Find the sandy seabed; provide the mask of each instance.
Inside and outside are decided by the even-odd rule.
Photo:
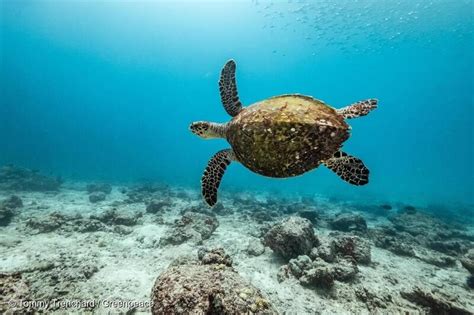
[[[469,272],[458,259],[472,248],[472,239],[462,241],[462,250],[446,263],[428,257],[451,255],[427,248],[421,250],[414,247],[415,255],[397,254],[393,247],[375,246],[378,236],[370,231],[378,227],[393,224],[385,215],[371,211],[364,211],[316,196],[312,201],[268,201],[268,196],[243,194],[236,199],[236,195],[222,194],[220,211],[214,212],[218,225],[209,238],[189,238],[185,240],[163,242],[172,232],[176,222],[187,211],[199,211],[212,216],[203,205],[198,192],[180,188],[164,188],[147,193],[136,193],[131,187],[115,186],[105,200],[92,203],[84,182],[66,184],[57,192],[0,192],[0,201],[15,195],[21,198],[23,205],[17,209],[9,224],[0,227],[0,272],[5,275],[15,274],[22,279],[14,283],[10,298],[15,298],[17,309],[40,309],[59,313],[81,311],[98,313],[126,311],[140,313],[149,313],[152,288],[156,279],[177,258],[183,256],[196,256],[199,248],[223,248],[232,259],[235,271],[261,291],[278,312],[294,314],[410,313],[414,314],[437,313],[474,313],[474,291],[467,286]],[[370,243],[370,263],[358,265],[357,275],[349,281],[335,281],[331,288],[302,285],[297,277],[288,276],[285,280],[276,276],[289,261],[278,256],[267,245],[261,253],[249,253],[249,245],[262,237],[262,229],[299,213],[302,208],[315,210],[314,231],[319,240],[330,239],[333,229],[331,221],[338,213],[346,211],[363,217],[367,223],[368,232],[356,231],[357,235]],[[433,300],[413,297],[416,290],[432,295]],[[146,210],[151,199],[159,202],[156,210]],[[472,226],[464,226],[461,232],[473,236]],[[268,207],[276,210],[266,217],[264,212]],[[252,207],[264,210],[252,212]],[[385,211],[396,213],[396,208]],[[285,202],[289,204],[286,208],[281,205]]]

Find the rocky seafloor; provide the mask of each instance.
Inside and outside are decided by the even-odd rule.
[[[264,194],[246,193],[221,194],[219,204],[211,210],[204,205],[198,191],[154,184],[117,185],[64,181],[34,171],[8,166],[0,169],[0,313],[29,312],[67,313],[74,312],[92,313],[219,314],[253,313],[260,314],[350,314],[354,313],[474,314],[474,227],[471,210],[466,211],[455,220],[447,221],[431,214],[429,209],[421,209],[402,203],[359,204],[326,199],[320,196],[302,197],[283,199]]]

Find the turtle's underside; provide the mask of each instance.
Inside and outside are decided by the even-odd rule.
[[[341,144],[349,137],[349,127],[345,120],[366,115],[377,106],[377,100],[371,99],[355,103],[344,108],[337,110],[312,97],[296,94],[290,94],[273,97],[244,108],[239,100],[235,79],[235,62],[231,60],[224,66],[219,83],[221,98],[225,109],[233,118],[229,123],[221,124],[206,122],[194,122],[190,127],[192,132],[204,138],[226,138],[233,148],[220,151],[211,158],[202,177],[202,194],[207,203],[212,207],[217,201],[217,189],[227,166],[232,161],[238,161],[252,171],[265,176],[282,178],[300,175],[323,164],[334,172],[344,180],[355,185],[367,185],[369,172],[361,160],[340,151]]]

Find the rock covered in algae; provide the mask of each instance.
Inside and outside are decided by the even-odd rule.
[[[21,302],[26,302],[31,301],[30,293],[30,289],[28,284],[22,277],[21,273],[0,273],[0,314],[32,314],[33,310],[27,304]]]
[[[232,267],[227,264],[229,261],[222,249],[203,251],[202,259],[206,258],[206,254],[212,253],[213,259],[209,260],[194,261],[184,260],[178,264],[174,264],[158,277],[152,290],[152,305],[151,310],[152,314],[276,314],[277,312],[261,292],[250,283],[241,277]]]
[[[471,274],[474,274],[474,249],[470,249],[460,260],[463,267],[467,269]]]
[[[13,195],[8,198],[2,201],[0,205],[1,207],[13,209],[13,210],[19,208],[23,206],[23,203],[21,198],[15,195]]]
[[[336,254],[342,256],[349,256],[353,258],[357,263],[362,264],[369,264],[371,261],[371,248],[369,243],[363,239],[359,237],[350,235],[346,235],[330,234],[335,236],[332,242]]]
[[[213,264],[220,264],[225,265],[231,267],[232,265],[232,258],[227,254],[225,252],[222,248],[210,249],[204,248],[200,248],[198,251],[198,258],[202,264],[206,265]]]
[[[458,299],[454,296],[450,296],[442,294],[441,293],[419,287],[414,287],[412,290],[400,292],[401,296],[406,299],[410,301],[423,307],[425,312],[428,314],[450,314],[465,315],[472,314],[472,312],[465,308],[459,303]]]
[[[350,213],[340,213],[334,217],[330,222],[331,227],[336,230],[347,232],[357,231],[361,232],[365,232],[367,229],[367,225],[365,219],[361,215]]]
[[[260,239],[253,237],[249,240],[246,250],[246,253],[251,256],[258,256],[262,255],[265,251],[265,248]]]
[[[14,211],[12,209],[0,206],[0,226],[4,226],[9,225],[14,215]]]
[[[54,232],[63,233],[78,232],[82,233],[102,231],[113,232],[124,235],[132,232],[130,226],[136,225],[142,214],[141,212],[134,213],[124,212],[120,212],[115,209],[109,209],[97,215],[92,215],[89,217],[84,217],[79,214],[67,214],[57,211],[47,214],[33,216],[22,222],[21,228],[25,233],[34,234]]]
[[[164,210],[172,205],[172,203],[171,199],[167,198],[165,199],[153,199],[150,201],[146,203],[146,212],[149,213],[155,214],[161,212],[165,211]]]
[[[18,196],[12,195],[12,196],[0,202],[0,226],[5,226],[9,224],[15,214],[15,210],[23,206],[23,204],[22,200]]]
[[[86,186],[86,189],[89,194],[91,194],[95,192],[102,192],[106,194],[110,194],[112,190],[112,186],[110,184],[104,183],[93,183],[95,184],[90,184]]]
[[[347,258],[339,258],[335,263],[329,263],[319,258],[313,260],[308,256],[302,255],[289,261],[288,265],[281,267],[277,276],[279,283],[292,276],[299,280],[302,285],[309,286],[328,288],[333,285],[335,280],[346,282],[353,280],[358,272],[357,264],[354,260]]]
[[[96,191],[98,192],[94,192],[89,195],[89,201],[92,203],[96,203],[102,201],[104,201],[106,199],[106,195],[105,193],[101,191]]]
[[[0,168],[0,189],[3,190],[28,191],[57,191],[62,183],[61,178],[55,178],[43,175],[37,171],[9,165]]]
[[[216,218],[211,216],[195,212],[186,212],[181,218],[174,223],[169,235],[160,240],[160,245],[178,245],[187,241],[191,241],[198,244],[202,243],[203,240],[208,239],[217,228],[219,224]]]
[[[264,237],[265,245],[269,246],[275,253],[287,259],[291,259],[300,255],[305,255],[309,254],[314,246],[318,244],[318,241],[314,233],[313,226],[309,220],[299,217],[290,217],[282,221],[273,225],[266,233]]]

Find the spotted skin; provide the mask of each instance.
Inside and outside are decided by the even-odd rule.
[[[330,169],[337,174],[340,178],[349,183],[357,186],[366,185],[369,181],[369,170],[360,159],[349,155],[342,151],[338,151],[330,159],[323,161],[324,165]]]
[[[336,114],[336,110],[320,101],[308,96],[293,94],[274,97],[244,108],[241,113],[230,122],[227,131],[227,139],[232,146],[236,157],[244,166],[259,174],[270,177],[282,178],[300,175],[319,166],[323,160],[331,158],[349,136],[349,127],[341,116]]]
[[[219,185],[227,167],[235,157],[233,151],[230,149],[226,149],[218,152],[210,159],[201,179],[201,183],[202,195],[208,205],[212,207],[216,204],[217,200],[217,193]]]
[[[221,72],[221,76],[219,82],[219,87],[221,99],[225,109],[228,114],[233,117],[237,115],[242,109],[242,105],[239,99],[236,83],[235,75],[236,67],[234,60],[229,60],[224,66]]]
[[[343,116],[345,120],[346,119],[350,119],[359,117],[367,115],[369,112],[377,107],[378,100],[374,99],[367,99],[369,100],[360,101],[358,102],[343,108],[337,110],[338,114]]]
[[[227,124],[214,123],[203,121],[199,121],[197,122],[193,122],[189,127],[190,131],[194,134],[200,137],[205,139],[220,138],[226,138]]]

